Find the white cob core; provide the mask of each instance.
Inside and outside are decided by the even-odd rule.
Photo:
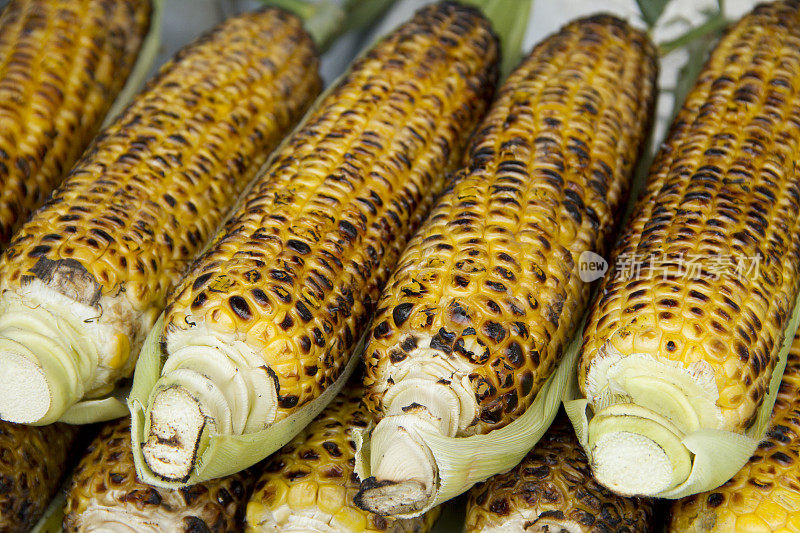
[[[594,475],[600,483],[617,493],[626,495],[653,494],[671,488],[673,473],[671,461],[663,448],[656,442],[645,436],[624,431],[603,434],[594,445],[592,453],[594,465]]]
[[[3,383],[0,387],[0,418],[16,423],[33,423],[38,421],[46,415],[50,407],[51,401],[50,387],[43,371],[34,361],[18,354],[10,352],[0,352],[0,375],[4,376]]]

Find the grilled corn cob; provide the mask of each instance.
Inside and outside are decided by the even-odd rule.
[[[361,387],[352,386],[340,395],[308,426],[288,444],[270,458],[266,464],[247,507],[247,533],[287,531],[360,532],[424,533],[429,531],[438,514],[439,508],[419,518],[404,520],[389,519],[360,510],[352,502],[360,481],[353,471],[355,445],[352,434],[356,428],[365,428],[368,423],[368,414],[361,401],[364,392]]]
[[[151,6],[149,0],[11,0],[0,14],[0,246],[7,244],[13,232],[62,180],[99,128],[104,116],[127,79],[149,26]]]
[[[751,424],[764,397],[797,296],[800,260],[800,178],[796,166],[800,149],[800,1],[786,1],[760,6],[734,26],[717,46],[688,97],[654,163],[645,190],[615,250],[609,272],[588,320],[579,371],[579,387],[596,412],[588,425],[587,451],[599,481],[619,493],[673,496],[691,474],[693,455],[681,440],[696,431],[707,429],[741,433]]]
[[[771,426],[764,439],[747,465],[725,484],[717,489],[678,500],[672,506],[669,529],[673,533],[707,532],[779,532],[800,531],[800,485],[798,481],[800,465],[800,422],[797,415],[800,410],[800,335],[795,335],[772,415]]]
[[[88,449],[75,471],[68,490],[64,530],[70,532],[105,531],[138,533],[187,532],[234,532],[242,530],[245,505],[251,482],[246,472],[182,489],[161,489],[149,486],[136,479],[130,437],[130,419],[124,418],[105,425]]]
[[[627,532],[646,532],[652,529],[653,501],[647,498],[629,498],[618,496],[596,482],[592,477],[588,461],[566,417],[562,415],[557,418],[553,425],[529,454],[514,468],[508,472],[495,476],[471,489],[467,505],[466,532],[471,533],[526,531],[567,531],[572,533]]]
[[[167,292],[173,288],[236,198],[280,139],[311,102],[320,87],[314,46],[296,18],[280,10],[270,9],[233,18],[179,53],[111,126],[100,135],[54,195],[18,233],[3,256],[0,268],[0,372],[8,380],[0,390],[0,417],[17,422],[42,424],[56,420],[82,398],[97,398],[110,393],[118,381],[131,375],[143,338],[164,307]]]
[[[11,533],[28,531],[38,519],[58,488],[66,468],[68,455],[78,435],[77,427],[63,424],[57,424],[41,427],[26,426],[0,421],[0,532]]]
[[[511,75],[471,144],[469,166],[455,179],[420,232],[412,239],[383,295],[366,350],[367,406],[381,420],[372,434],[371,473],[357,499],[360,506],[381,514],[413,513],[428,506],[436,493],[440,473],[420,430],[451,438],[486,433],[503,427],[526,411],[557,365],[588,300],[590,286],[579,278],[579,264],[588,254],[602,253],[620,208],[652,115],[656,73],[655,50],[645,35],[612,16],[602,15],[573,22],[541,43]],[[519,460],[533,443],[529,443],[511,465]]]
[[[145,466],[139,473],[156,483],[184,483],[189,479],[205,479],[194,467],[230,469],[243,468],[281,447],[303,427],[292,421],[284,441],[267,427],[292,415],[312,417],[323,409],[322,392],[340,385],[354,361],[352,353],[372,313],[378,295],[408,237],[423,219],[444,182],[443,175],[457,163],[466,137],[482,113],[496,81],[498,46],[487,22],[475,9],[448,2],[425,7],[360,58],[281,150],[211,249],[198,261],[171,300],[166,311],[159,354],[168,356],[158,381],[143,387],[142,400],[131,399],[133,417],[142,415],[134,403],[148,404],[142,438]],[[236,466],[222,454],[218,463],[204,452],[213,453],[217,442],[247,442],[248,455],[237,451],[240,461]],[[251,433],[283,441],[255,444]]]

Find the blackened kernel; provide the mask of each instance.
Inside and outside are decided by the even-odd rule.
[[[395,306],[392,312],[393,320],[396,327],[401,327],[405,322],[408,318],[413,308],[413,304],[406,302]]]

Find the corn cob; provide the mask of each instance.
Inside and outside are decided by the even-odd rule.
[[[363,391],[362,387],[352,386],[340,395],[308,426],[264,465],[263,472],[247,507],[246,532],[309,531],[365,532],[422,533],[429,531],[438,515],[439,509],[418,518],[406,520],[392,520],[363,511],[353,505],[352,499],[359,487],[359,480],[353,471],[355,444],[353,440],[354,429],[368,426],[368,413],[361,402]]]
[[[587,254],[602,253],[620,208],[652,115],[656,73],[655,50],[645,35],[612,16],[602,15],[573,22],[541,43],[510,76],[472,142],[469,166],[455,179],[420,232],[411,240],[381,300],[365,353],[367,405],[380,421],[372,435],[372,466],[357,499],[360,506],[381,514],[413,513],[428,506],[438,490],[438,469],[419,433],[420,428],[449,438],[483,434],[503,427],[526,411],[557,365],[588,300],[590,286],[579,278],[579,263]]]
[[[800,336],[796,333],[772,414],[771,427],[748,464],[726,483],[717,489],[678,500],[672,505],[669,531],[676,533],[703,532],[779,532],[800,531],[800,486],[797,481],[800,464],[800,421],[797,416],[800,411]]]
[[[466,137],[483,112],[496,80],[498,47],[487,21],[474,9],[447,2],[425,7],[360,58],[280,151],[211,249],[197,262],[167,307],[160,349],[168,357],[157,382],[147,386],[140,402],[147,403],[144,459],[153,476],[152,483],[185,483],[213,437],[256,433],[295,414],[319,413],[324,406],[314,402],[342,377],[377,300],[379,293],[408,237],[423,219],[442,185],[444,173],[458,163]],[[285,441],[257,445],[247,436],[249,452],[239,465],[225,463],[224,468],[242,468],[273,452],[302,429],[294,424]],[[210,469],[214,463],[207,457],[200,462]]]
[[[595,413],[588,426],[587,451],[599,482],[622,494],[668,495],[688,479],[694,457],[681,439],[703,428],[741,433],[751,424],[764,397],[797,296],[800,260],[800,182],[796,166],[800,153],[800,5],[795,0],[760,6],[734,26],[717,46],[688,97],[652,167],[645,190],[615,250],[610,269],[587,323],[579,371],[579,385]]]
[[[247,472],[181,489],[161,489],[149,486],[136,479],[130,437],[130,419],[124,418],[105,425],[89,447],[75,471],[68,490],[63,530],[71,532],[106,531],[138,533],[185,532],[234,532],[242,530],[246,499],[252,484]]]
[[[647,498],[629,498],[618,496],[599,484],[592,478],[589,463],[566,417],[561,414],[535,448],[514,468],[477,485],[470,491],[466,514],[466,533],[479,533],[518,531],[567,531],[572,533],[629,532],[646,532],[652,529],[653,501]]]
[[[19,232],[1,259],[0,272],[0,373],[9,379],[0,390],[0,417],[10,421],[43,424],[57,419],[82,398],[96,398],[110,393],[118,381],[131,375],[141,342],[165,305],[166,294],[173,288],[236,198],[266,159],[269,152],[308,106],[320,87],[313,44],[296,18],[276,9],[234,17],[178,54],[114,123],[101,134],[53,196]]]
[[[149,0],[11,0],[0,15],[0,246],[8,243],[13,232],[62,180],[99,128],[104,116],[127,79],[149,26],[151,6]]]
[[[66,469],[68,455],[78,435],[77,427],[63,424],[57,424],[41,427],[26,426],[0,421],[0,532],[11,533],[28,531],[38,519],[57,490]]]

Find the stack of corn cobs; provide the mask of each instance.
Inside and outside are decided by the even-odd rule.
[[[623,218],[634,173],[648,137],[656,98],[657,50],[645,33],[608,14],[573,21],[537,45],[499,85],[500,29],[478,9],[453,2],[431,3],[371,47],[322,96],[315,42],[297,17],[274,7],[233,17],[178,53],[105,128],[99,127],[128,78],[153,22],[149,0],[11,0],[0,15],[0,447],[0,532],[29,531],[47,511],[68,531],[155,532],[291,532],[429,531],[453,498],[466,494],[465,531],[649,531],[667,526],[670,531],[800,531],[800,336],[796,336],[800,285],[800,0],[762,4],[726,30],[676,116],[629,217]]]

